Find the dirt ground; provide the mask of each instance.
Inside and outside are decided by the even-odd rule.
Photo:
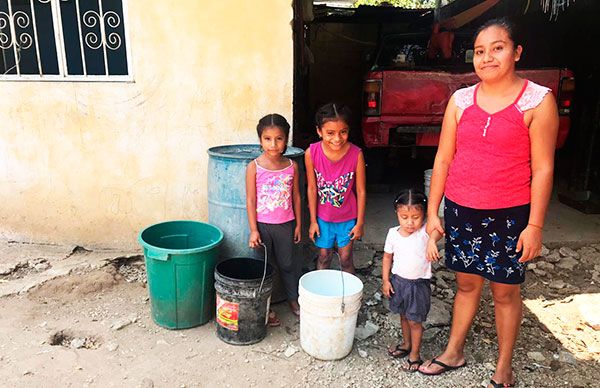
[[[68,276],[52,280],[24,294],[0,298],[0,377],[2,386],[21,387],[77,386],[120,387],[260,387],[264,386],[411,387],[480,387],[489,381],[497,351],[491,299],[487,289],[478,315],[467,343],[467,367],[439,377],[430,377],[400,371],[401,361],[390,359],[385,350],[387,346],[398,341],[398,317],[390,314],[378,298],[380,252],[376,252],[371,264],[358,271],[365,285],[364,301],[358,323],[369,321],[379,327],[377,333],[364,340],[356,340],[351,354],[343,360],[326,362],[314,359],[301,350],[299,338],[299,323],[284,303],[273,306],[283,321],[281,327],[271,329],[263,342],[249,346],[230,346],[216,338],[214,320],[197,328],[174,331],[161,328],[152,322],[142,258],[116,261],[100,269],[75,271]],[[525,315],[515,354],[515,372],[520,387],[600,387],[600,332],[591,328],[582,311],[600,304],[599,265],[600,245],[580,248],[571,269],[536,267],[537,273],[530,270],[524,287]],[[434,293],[442,305],[450,308],[454,286],[451,275],[442,267],[436,269]],[[445,324],[427,330],[428,337],[423,347],[423,357],[432,357],[441,350],[448,337],[449,326]],[[0,281],[9,282],[11,276],[3,276]],[[560,255],[556,249],[546,256]]]

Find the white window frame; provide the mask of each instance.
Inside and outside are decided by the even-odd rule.
[[[127,75],[92,75],[86,74],[87,70],[83,48],[83,38],[80,25],[79,32],[79,37],[84,75],[72,75],[68,74],[68,66],[67,62],[63,36],[63,30],[60,6],[59,2],[67,0],[30,0],[29,1],[33,10],[33,1],[38,1],[42,3],[50,3],[52,8],[52,14],[59,74],[21,74],[17,65],[17,74],[8,74],[4,75],[0,73],[0,81],[48,81],[85,82],[133,82],[132,60],[128,24],[128,0],[122,0],[124,38],[128,73]],[[38,46],[37,29],[35,22],[35,12],[32,11],[32,24],[35,36],[34,41],[39,69],[41,73],[41,63]],[[102,36],[102,43],[104,54],[105,69],[108,71],[106,50],[106,37],[104,31],[104,23],[99,22]],[[13,25],[10,25],[13,50],[16,52],[15,39],[16,41],[15,32]],[[82,17],[79,10],[79,2],[88,0],[75,0],[77,6],[78,22],[80,22]],[[97,0],[99,5],[100,10],[102,13],[102,0]],[[9,10],[11,7],[11,0],[8,0]]]

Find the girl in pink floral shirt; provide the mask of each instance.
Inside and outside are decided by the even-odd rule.
[[[268,259],[279,271],[290,306],[295,315],[299,315],[298,294],[298,283],[300,275],[300,262],[293,259],[293,245],[301,240],[301,209],[299,183],[299,172],[297,163],[283,156],[287,147],[290,125],[283,116],[276,114],[269,114],[261,119],[256,127],[263,153],[248,164],[246,178],[247,212],[250,229],[249,246],[255,248],[266,247]],[[271,310],[268,321],[270,326],[279,326],[280,321]]]

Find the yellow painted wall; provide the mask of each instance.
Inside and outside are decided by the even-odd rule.
[[[128,22],[134,83],[48,82],[0,82],[0,236],[19,241],[70,243],[94,247],[134,247],[138,231],[147,225],[167,220],[188,219],[207,220],[207,148],[217,145],[256,142],[255,126],[258,119],[267,113],[279,112],[291,121],[293,77],[292,1],[272,0],[206,0],[148,1],[128,0]]]

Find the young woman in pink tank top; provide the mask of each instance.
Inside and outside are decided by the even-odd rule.
[[[269,262],[274,266],[281,276],[290,308],[294,314],[299,315],[298,294],[298,285],[301,269],[301,262],[293,258],[293,245],[301,240],[301,208],[299,182],[299,171],[297,163],[283,156],[287,147],[290,126],[285,118],[277,114],[271,114],[262,118],[256,126],[263,154],[248,164],[246,176],[246,201],[248,218],[250,229],[249,246],[257,249],[258,256],[264,254],[262,246],[266,248]],[[270,311],[268,320],[269,326],[279,326],[280,322],[274,312]]]
[[[330,103],[321,107],[316,114],[317,132],[322,141],[311,144],[305,155],[305,163],[307,172],[308,196],[310,218],[309,237],[319,249],[317,269],[325,269],[330,267],[333,249],[337,247],[342,270],[352,273],[355,271],[352,258],[353,241],[362,238],[365,212],[366,194],[365,163],[361,149],[348,141],[350,110],[344,105]]]
[[[524,49],[516,43],[513,25],[505,19],[494,19],[483,25],[475,36],[473,65],[481,82],[475,86],[458,90],[449,101],[445,114],[431,182],[428,210],[428,231],[444,232],[437,210],[444,193],[446,197],[445,213],[446,266],[456,272],[457,290],[449,342],[444,352],[420,367],[419,371],[428,375],[436,375],[465,366],[464,348],[467,335],[478,308],[484,280],[489,280],[494,302],[499,345],[497,365],[488,387],[513,387],[516,380],[512,366],[512,356],[522,316],[522,306],[520,285],[524,280],[525,264],[540,254],[544,219],[552,188],[554,153],[558,129],[558,118],[556,102],[550,90],[518,76],[514,69]]]

